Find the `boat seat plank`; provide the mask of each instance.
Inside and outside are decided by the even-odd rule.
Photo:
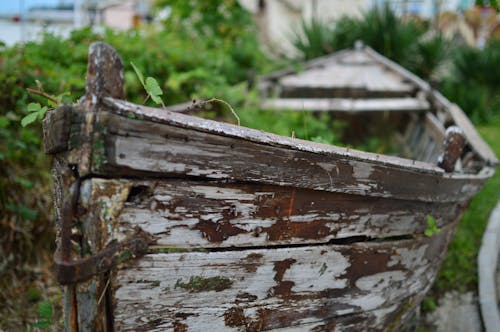
[[[453,229],[447,228],[436,236],[404,241],[370,242],[347,245],[327,245],[292,248],[274,248],[208,252],[152,253],[118,270],[113,284],[115,297],[114,315],[116,328],[121,331],[143,330],[156,331],[170,329],[179,323],[188,331],[232,331],[236,329],[257,330],[289,327],[328,320],[343,322],[343,318],[357,318],[363,314],[373,315],[371,329],[381,329],[387,322],[378,319],[374,310],[379,308],[400,307],[411,297],[425,293],[436,275],[438,266],[444,257]]]
[[[304,72],[292,75],[286,76],[280,79],[280,85],[284,87],[290,87],[299,88],[303,87],[312,88],[363,88],[369,91],[396,91],[409,93],[414,90],[413,86],[406,83],[402,82],[401,78],[391,73],[376,65],[368,66],[367,65],[361,66],[332,65],[322,68],[312,69]]]
[[[388,98],[366,99],[334,98],[281,98],[277,99],[265,99],[261,105],[262,109],[285,110],[301,110],[324,111],[350,112],[354,113],[359,112],[385,111],[404,112],[427,111],[430,107],[429,103],[424,100],[413,98]]]

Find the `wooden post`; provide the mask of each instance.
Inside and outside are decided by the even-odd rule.
[[[464,147],[466,143],[464,132],[457,126],[452,126],[446,129],[445,135],[443,151],[442,155],[438,158],[438,166],[442,168],[447,172],[453,172],[455,168],[456,161],[460,158]]]
[[[99,131],[95,127],[95,114],[101,110],[103,98],[107,97],[120,98],[124,97],[123,63],[115,49],[103,42],[97,42],[90,45],[88,63],[86,93],[83,103],[86,113],[88,126],[86,132],[90,140],[87,146],[80,149],[86,155],[81,159],[87,159],[87,172],[91,174],[96,166],[95,150],[102,146],[102,138]],[[111,310],[110,278],[109,273],[105,273],[77,285],[77,298],[79,331],[113,331],[113,320],[110,314]],[[100,218],[99,211],[88,211],[81,219],[82,242],[87,249],[86,255],[95,255],[105,248],[108,243],[109,237],[108,229],[105,218]],[[83,197],[84,193],[79,193],[82,197],[79,204],[83,204],[84,198],[91,198],[96,188],[90,188],[90,197]]]
[[[80,104],[63,106],[47,113],[43,126],[44,132],[45,152],[53,156],[53,175],[56,216],[59,221],[58,238],[58,248],[55,258],[58,276],[64,278],[64,266],[74,261],[95,255],[109,244],[109,236],[105,219],[97,217],[98,211],[83,211],[83,201],[86,197],[82,193],[81,179],[93,174],[94,153],[102,141],[99,130],[95,130],[96,113],[103,109],[103,101],[104,97],[123,98],[123,64],[117,52],[109,45],[98,41],[90,46],[89,53],[86,93]],[[65,331],[113,331],[113,320],[109,313],[112,306],[108,273],[103,273],[83,283],[64,285],[64,301]]]

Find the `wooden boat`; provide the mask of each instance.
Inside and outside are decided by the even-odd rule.
[[[370,153],[291,138],[166,110],[132,104],[123,100],[123,64],[114,50],[102,42],[90,47],[86,94],[79,104],[64,106],[48,113],[44,122],[45,150],[54,157],[53,172],[59,230],[58,247],[55,257],[57,278],[64,287],[65,328],[69,331],[331,331],[396,330],[407,320],[431,286],[464,208],[493,173],[497,160],[461,110],[415,76],[366,47],[345,51],[304,64],[305,72],[282,71],[262,79],[262,92],[277,91],[279,99],[266,99],[267,106],[290,107],[300,102],[317,111],[356,111],[366,113],[381,110],[400,116],[397,132],[407,158]],[[330,65],[354,67],[352,75],[342,71],[358,87],[331,85],[321,90],[299,86],[311,71],[328,71]],[[378,85],[373,89],[358,83],[365,70],[378,72]],[[424,235],[430,219],[442,231]],[[310,99],[297,102],[297,95],[304,94]]]

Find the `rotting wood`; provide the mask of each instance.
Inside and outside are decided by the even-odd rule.
[[[87,219],[101,218],[109,227],[108,238],[121,241],[133,235],[138,227],[156,238],[155,245],[170,248],[218,248],[235,246],[246,247],[324,243],[334,240],[358,241],[364,239],[378,239],[423,233],[427,227],[427,215],[433,215],[439,228],[457,219],[461,211],[454,203],[440,204],[364,197],[276,186],[243,184],[225,184],[214,182],[200,182],[171,179],[147,181],[93,179],[83,182],[83,188],[93,188],[98,193],[90,193],[85,189],[85,199],[82,208],[91,214]],[[128,191],[128,197],[120,206],[120,211],[110,220],[111,208],[105,208],[106,216],[92,211],[102,211],[109,196],[101,194],[120,187]]]
[[[438,168],[428,164],[429,171],[417,167],[410,161],[405,161],[399,158],[370,154],[375,160],[386,161],[408,162],[416,172],[409,171],[407,167],[402,167],[395,163],[380,163],[350,158],[340,155],[333,147],[315,143],[290,139],[293,143],[295,148],[303,146],[306,151],[311,149],[331,153],[330,155],[300,151],[269,145],[269,139],[279,144],[278,137],[269,135],[264,136],[262,132],[225,124],[224,127],[237,128],[235,133],[245,137],[251,137],[268,144],[253,143],[249,140],[235,139],[225,136],[205,133],[193,126],[195,130],[187,129],[169,125],[150,124],[123,116],[119,116],[103,112],[98,115],[98,123],[107,130],[103,153],[94,155],[94,172],[101,175],[112,174],[119,175],[136,171],[136,174],[166,174],[222,180],[256,182],[362,195],[426,201],[448,202],[468,199],[480,189],[489,174],[472,176],[465,179],[447,176]],[[166,115],[188,117],[184,121],[191,125],[190,120],[196,118],[181,114],[171,113]],[[141,108],[142,115],[149,110]]]
[[[191,252],[148,255],[118,272],[116,283],[116,303],[115,313],[119,329],[156,331],[172,328],[172,324],[179,319],[189,330],[196,331],[203,329],[222,331],[241,328],[250,332],[330,320],[334,323],[337,319],[342,323],[342,317],[372,316],[373,330],[380,329],[387,324],[388,314],[396,310],[410,297],[418,295],[429,287],[437,272],[434,266],[440,264],[453,231],[449,226],[435,237],[393,242],[368,242],[339,246],[331,245],[295,248],[259,249],[215,252]],[[179,287],[198,276],[202,278],[216,278],[227,280],[225,287],[202,289],[194,292],[188,287]],[[148,311],[138,309],[147,307]]]
[[[261,103],[261,107],[265,109],[288,110],[300,110],[323,111],[352,112],[393,111],[393,112],[424,111],[429,110],[429,103],[424,100],[420,100],[415,98],[388,98],[366,99],[329,98],[283,98],[281,99],[269,99],[265,100]]]
[[[445,136],[445,129],[442,123],[441,124],[435,115],[429,112],[425,113],[424,125],[430,135],[436,143],[441,143],[443,140]]]

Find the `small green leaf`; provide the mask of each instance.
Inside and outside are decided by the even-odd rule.
[[[33,112],[24,117],[21,122],[22,127],[26,127],[28,125],[32,123],[37,119],[39,115],[38,112]]]
[[[51,320],[51,319],[53,315],[53,311],[52,304],[48,301],[43,301],[38,305],[37,312],[40,317],[46,320]]]
[[[149,93],[153,95],[162,95],[163,93],[163,92],[155,78],[149,77],[147,77],[146,82],[146,86]]]
[[[424,235],[430,237],[441,232],[441,229],[437,227],[436,221],[434,217],[428,214],[427,219],[428,228],[424,231]]]
[[[144,86],[145,90],[147,90],[146,87],[144,80],[144,77],[141,71],[137,68],[133,62],[131,62],[131,64],[142,85]]]
[[[27,110],[30,112],[36,112],[40,111],[41,107],[42,106],[38,103],[30,103],[29,105],[28,103]]]
[[[38,113],[38,118],[39,120],[43,120],[48,109],[47,106],[44,106]]]
[[[162,100],[159,96],[163,94],[163,92],[158,83],[155,79],[151,77],[147,77],[146,80],[146,90],[150,96],[153,101],[157,104],[161,104]]]

